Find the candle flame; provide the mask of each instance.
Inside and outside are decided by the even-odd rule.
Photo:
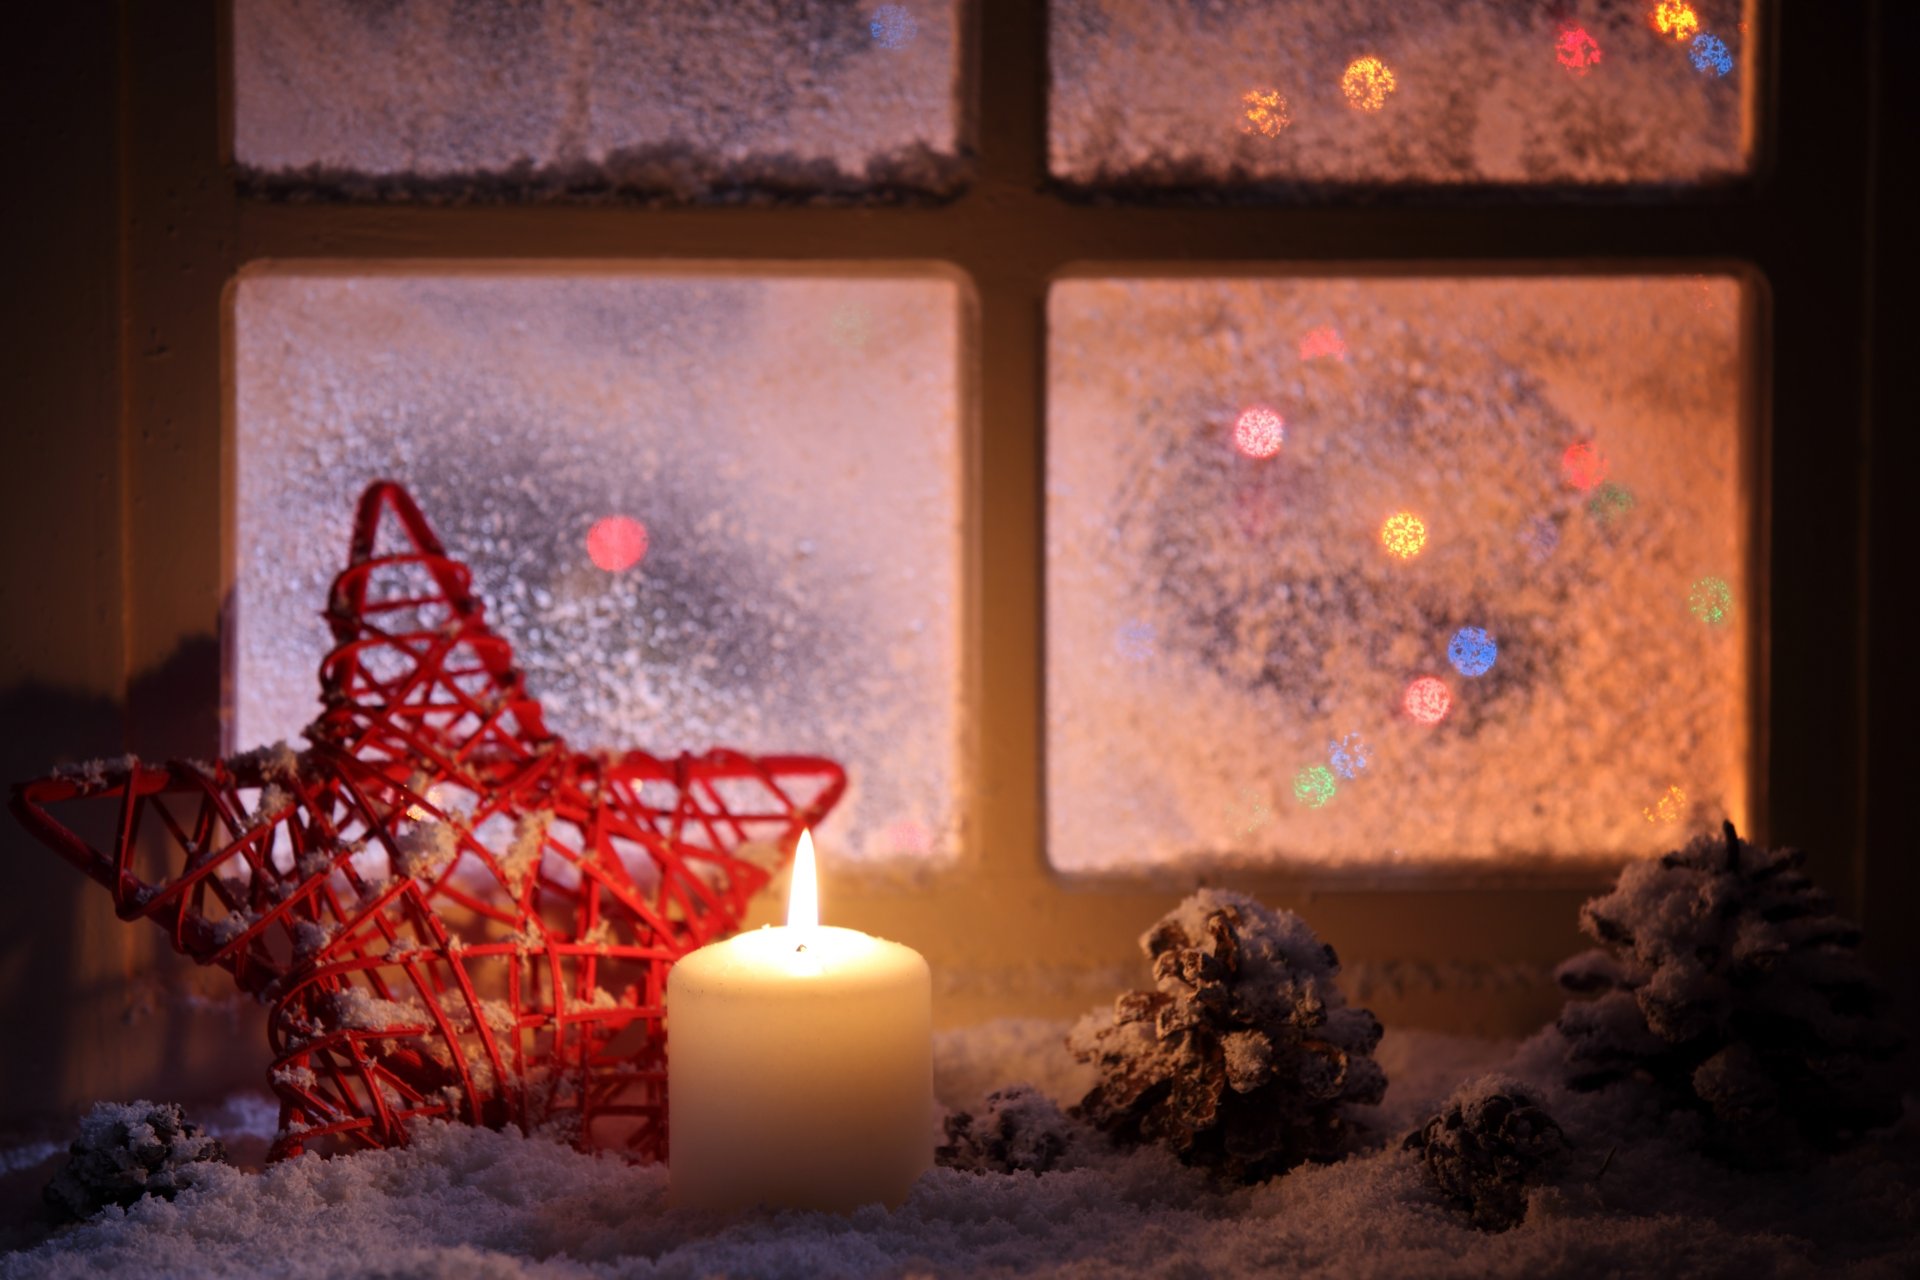
[[[815,851],[809,830],[803,829],[797,848],[791,881],[787,924],[788,928],[816,928],[819,924],[818,887]]]

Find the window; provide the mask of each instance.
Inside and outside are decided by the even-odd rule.
[[[1743,136],[1714,175],[1622,179],[1632,201],[1565,200],[1558,178],[1521,198],[1503,177],[1459,182],[1447,199],[1360,200],[1336,190],[1260,205],[1166,184],[1080,184],[1050,175],[1048,14],[1016,0],[984,0],[957,13],[950,65],[979,78],[956,97],[971,180],[932,199],[841,208],[703,206],[725,175],[701,176],[691,204],[659,209],[609,201],[614,185],[589,183],[583,201],[512,202],[495,190],[450,207],[337,199],[356,190],[264,187],[233,112],[246,75],[222,63],[242,45],[239,10],[204,26],[137,5],[125,18],[124,47],[142,52],[126,89],[127,274],[125,632],[137,750],[213,751],[213,726],[186,733],[177,709],[210,700],[227,668],[210,646],[229,600],[241,562],[239,406],[221,379],[241,358],[223,294],[240,273],[492,272],[509,262],[584,274],[643,263],[724,264],[742,276],[853,272],[852,262],[903,275],[945,262],[971,283],[959,329],[959,677],[962,700],[956,857],[938,869],[884,864],[827,878],[827,911],[847,924],[911,941],[941,975],[940,1016],[949,1021],[1016,1012],[1067,1014],[1098,997],[1171,893],[1205,875],[1311,911],[1381,1015],[1486,1029],[1531,1027],[1554,998],[1545,970],[1574,945],[1572,908],[1596,876],[1567,862],[1471,868],[1379,885],[1365,866],[1314,868],[1271,856],[1233,867],[1152,865],[1089,879],[1050,866],[1052,739],[1046,736],[1055,585],[1046,578],[1050,385],[1064,358],[1048,325],[1049,291],[1059,282],[1145,278],[1178,263],[1209,280],[1694,276],[1740,279],[1742,361],[1731,420],[1747,431],[1735,484],[1752,507],[1737,519],[1731,631],[1748,689],[1744,776],[1757,835],[1810,847],[1818,875],[1844,898],[1855,890],[1862,586],[1857,573],[1861,312],[1858,274],[1841,249],[1861,225],[1869,101],[1857,69],[1869,19],[1851,10],[1770,6],[1753,15],[1736,70]],[[1133,838],[1116,820],[1111,845]],[[294,171],[319,160],[288,154]]]
[[[1655,855],[1727,815],[1746,827],[1751,690],[1742,633],[1749,508],[1741,482],[1742,291],[1728,278],[1256,278],[1076,279],[1055,284],[1049,308],[1047,714],[1049,858],[1062,871],[1241,862],[1401,867]]]
[[[1433,0],[1359,4],[1223,2],[1198,4],[1057,0],[1049,6],[1053,90],[1049,119],[1050,171],[1072,187],[1229,196],[1238,193],[1314,195],[1330,187],[1425,188],[1496,185],[1569,191],[1724,184],[1751,171],[1756,113],[1755,4],[1734,0],[1672,0],[1602,6],[1491,0],[1462,5]]]
[[[250,189],[263,194],[430,200],[606,197],[729,200],[772,194],[815,199],[951,195],[964,179],[966,142],[960,99],[960,6],[951,0],[863,8],[843,0],[770,0],[719,7],[694,0],[558,0],[542,4],[476,0],[458,4],[234,1],[234,153]]]
[[[937,859],[953,851],[960,705],[959,288],[949,279],[800,278],[523,269],[491,273],[253,274],[239,284],[234,303],[237,480],[233,743],[241,747],[297,737],[315,712],[315,671],[332,642],[316,604],[343,563],[354,494],[377,477],[407,484],[451,553],[474,568],[476,589],[556,730],[580,746],[699,753],[713,747],[829,755],[850,765],[850,788],[824,838],[831,857]]]

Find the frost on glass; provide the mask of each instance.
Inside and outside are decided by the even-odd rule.
[[[952,848],[956,808],[960,490],[957,285],[938,279],[749,279],[618,275],[318,276],[268,274],[242,280],[235,305],[237,489],[232,740],[241,747],[297,737],[317,711],[316,667],[330,640],[319,610],[346,555],[354,500],[368,480],[392,476],[408,485],[451,553],[469,562],[490,622],[510,641],[552,728],[582,747],[639,747],[664,756],[714,747],[827,754],[847,766],[851,790],[820,833],[825,849],[848,857],[936,857]]]
[[[235,158],[252,186],[265,192],[310,190],[387,198],[620,197],[721,200],[773,196],[950,195],[962,180],[962,116],[958,106],[960,7],[956,0],[913,0],[887,5],[838,0],[445,0],[235,0],[233,22]]]
[[[1106,280],[1061,283],[1052,289],[1047,462],[1047,806],[1052,863],[1074,872],[1206,860],[1343,866],[1611,858],[1661,852],[1728,816],[1744,825],[1751,697],[1741,398],[1741,286],[1727,278]]]
[[[1555,4],[1532,0],[1360,0],[1050,0],[1050,161],[1053,174],[1072,185],[1166,191],[1283,193],[1292,188],[1359,186],[1549,185],[1563,187],[1707,184],[1747,174],[1752,154],[1754,0],[1638,0],[1617,4]]]

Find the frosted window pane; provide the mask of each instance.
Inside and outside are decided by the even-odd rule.
[[[848,766],[851,789],[820,835],[826,847],[852,856],[939,855],[955,831],[959,590],[958,285],[939,279],[749,279],[615,275],[311,276],[270,274],[243,279],[235,301],[238,475],[234,725],[238,745],[293,739],[317,711],[315,668],[329,641],[318,611],[345,555],[354,499],[368,480],[388,475],[408,484],[452,553],[470,562],[490,620],[511,642],[552,727],[580,746],[639,746],[661,755],[716,747],[825,753]],[[605,516],[631,516],[648,531],[644,560],[618,573],[596,567],[587,536]]]
[[[960,180],[959,7],[955,0],[909,0],[884,6],[843,0],[503,0],[236,0],[234,11],[235,154],[244,173],[267,190],[316,186],[378,196],[624,195],[730,199],[755,193],[951,192]]]
[[[1075,872],[1199,859],[1342,865],[1648,855],[1727,815],[1744,823],[1749,732],[1747,517],[1740,482],[1741,287],[1729,278],[1113,281],[1063,282],[1052,291],[1047,479],[1047,804],[1051,861]],[[1449,701],[1438,724],[1418,722],[1431,705],[1409,687],[1437,676]],[[1422,523],[1390,530],[1401,560],[1382,541],[1389,518],[1404,511]]]
[[[1280,192],[1294,185],[1588,185],[1712,183],[1750,170],[1754,89],[1751,0],[1667,0],[1670,36],[1654,29],[1655,0],[1600,6],[1554,5],[1535,0],[1365,0],[1353,4],[1312,0],[1051,0],[1050,160],[1053,174],[1073,184],[1173,190],[1236,188]]]

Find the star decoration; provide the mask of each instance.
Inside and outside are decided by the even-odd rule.
[[[332,585],[327,613],[335,644],[320,666],[321,709],[302,752],[280,745],[214,762],[97,763],[16,786],[11,809],[31,832],[112,892],[120,916],[159,924],[182,954],[229,971],[240,988],[270,1005],[271,1084],[282,1105],[274,1156],[399,1144],[415,1122],[437,1118],[497,1126],[569,1125],[581,1146],[620,1147],[644,1159],[665,1156],[664,985],[674,959],[738,929],[748,902],[845,791],[842,767],[815,757],[576,752],[545,727],[540,706],[525,690],[509,644],[487,626],[466,566],[448,556],[409,495],[394,482],[375,482],[360,499],[347,566]],[[111,837],[97,847],[55,812],[83,808],[91,831],[111,812]]]

